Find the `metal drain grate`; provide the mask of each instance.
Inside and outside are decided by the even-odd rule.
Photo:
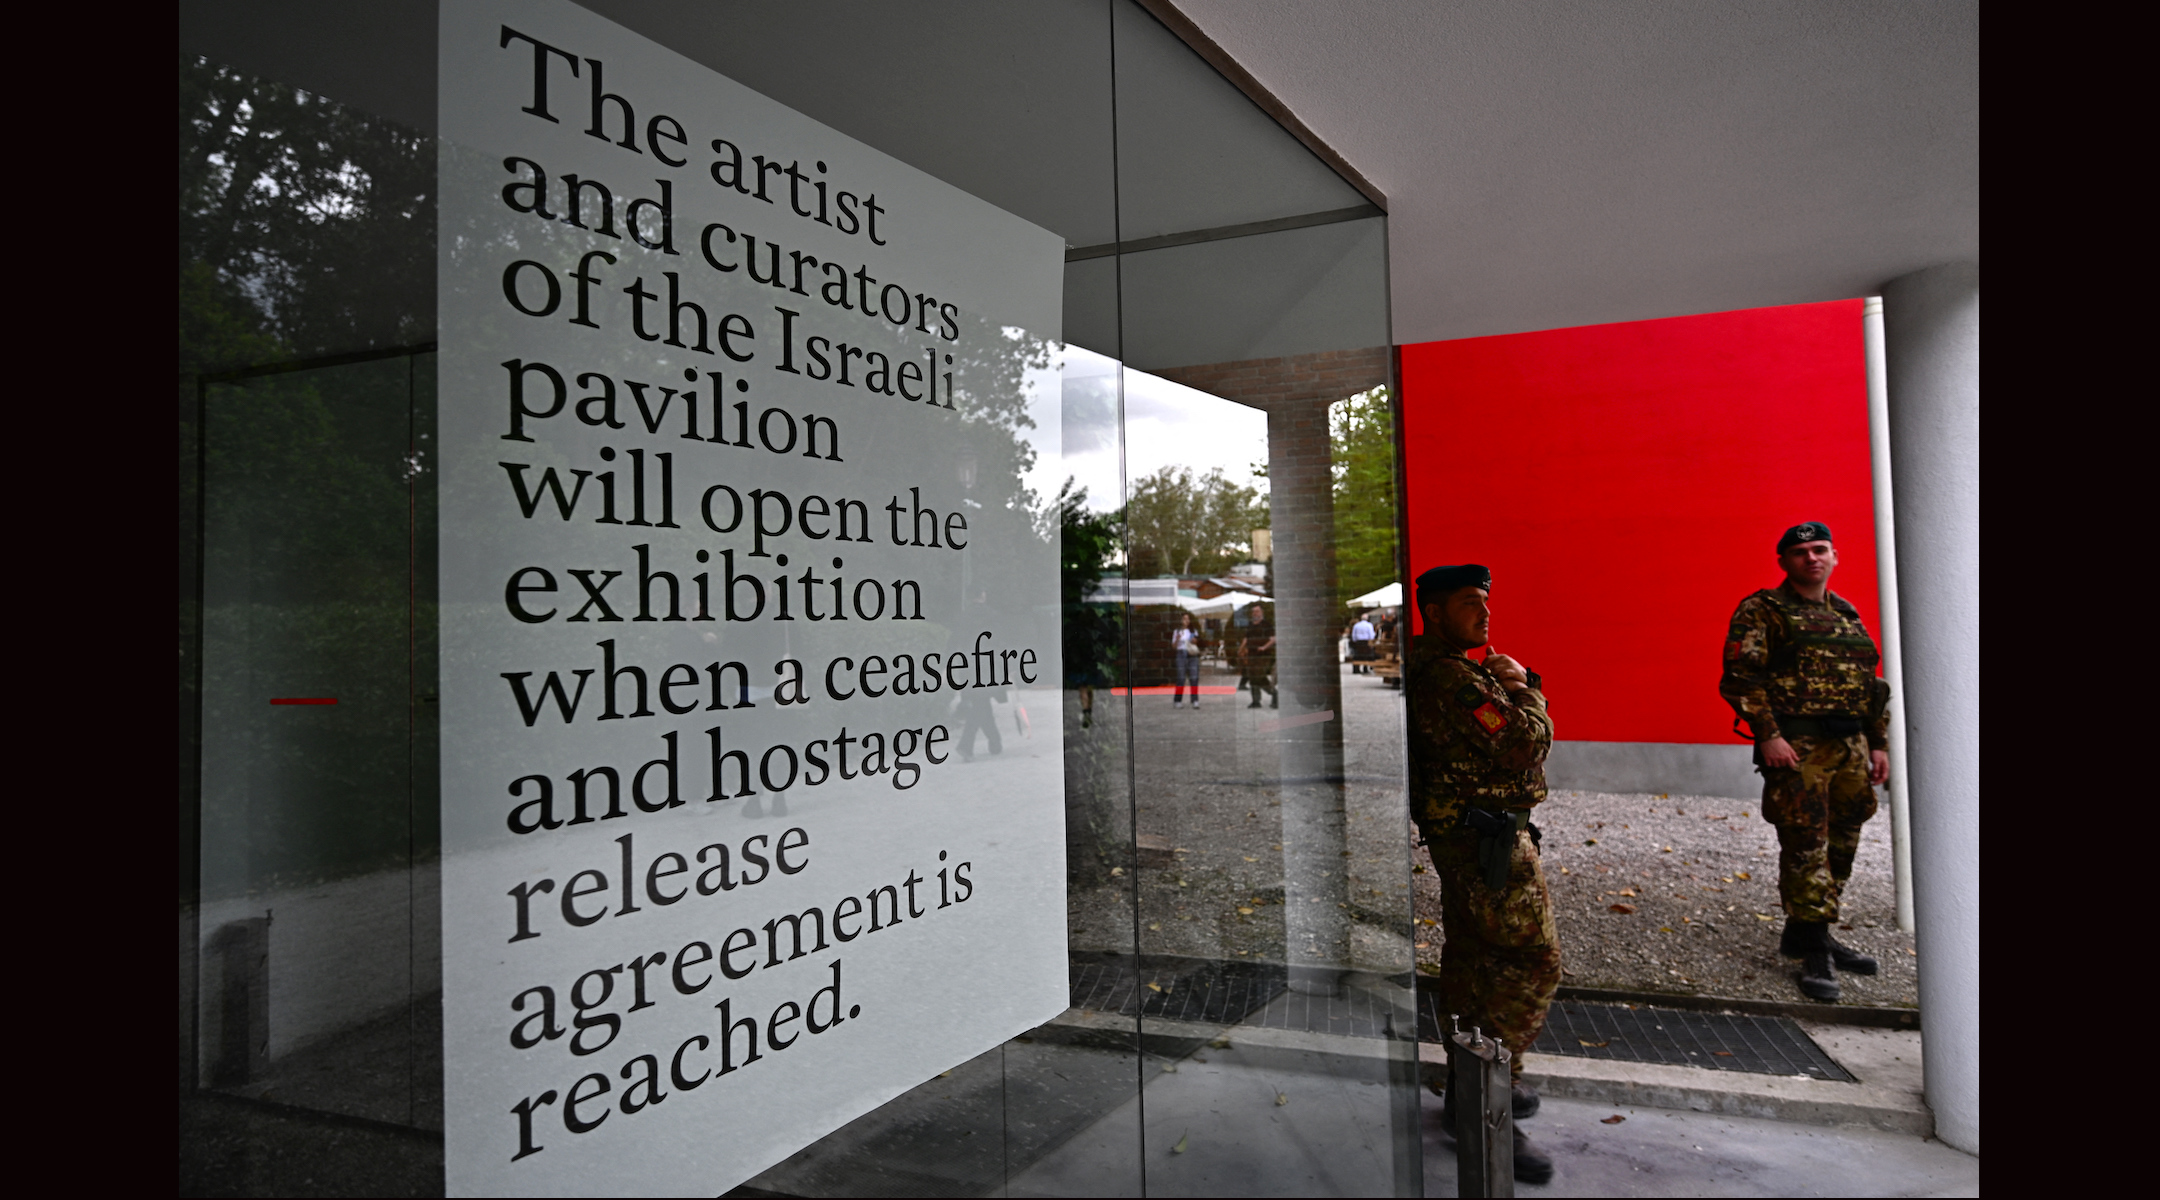
[[[1546,1025],[1531,1053],[1688,1066],[1707,1069],[1857,1082],[1856,1078],[1833,1059],[1789,1018],[1562,1001],[1552,1004]],[[1436,990],[1428,985],[1419,989],[1420,1039],[1438,1042],[1445,1023]]]
[[[1181,1021],[1223,1025],[1239,1023],[1286,989],[1286,975],[1282,966],[1150,956],[1145,970],[1125,955],[1075,956],[1070,959],[1071,1005],[1076,1008]]]
[[[1391,1037],[1399,1024],[1396,1006],[1408,998],[1400,992],[1387,994],[1356,986],[1326,995],[1305,995],[1288,989],[1286,969],[1280,964],[1149,955],[1143,966],[1124,954],[1075,954],[1070,957],[1071,1003],[1074,1008],[1199,1024],[1240,1025],[1372,1038]],[[1399,983],[1406,993],[1408,980]]]

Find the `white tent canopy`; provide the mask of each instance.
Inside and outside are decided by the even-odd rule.
[[[1348,605],[1353,608],[1400,607],[1403,602],[1403,590],[1400,581],[1390,583],[1376,590],[1351,600]]]

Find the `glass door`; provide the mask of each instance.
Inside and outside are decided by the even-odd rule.
[[[1013,453],[937,463],[974,500],[1020,511],[1059,547],[1058,604],[1036,615],[1063,650],[1063,676],[946,712],[967,769],[988,777],[1017,756],[1062,760],[1066,907],[1070,1005],[1049,1022],[933,1076],[749,1179],[743,1195],[1416,1194],[1420,1184],[1408,823],[1399,696],[1391,677],[1346,662],[1349,624],[1379,607],[1349,603],[1397,579],[1384,225],[1381,210],[1133,0],[896,7],[839,3],[680,8],[594,1],[584,7],[1065,239],[1063,337],[1025,370],[1056,385],[983,397],[1011,427]],[[190,757],[182,766],[183,1126],[240,1157],[183,1149],[184,1188],[287,1192],[326,1172],[331,1190],[379,1190],[387,1177],[441,1181],[442,1075],[434,477],[433,214],[433,139],[380,116],[431,111],[432,96],[363,89],[324,63],[433,47],[433,24],[368,26],[343,48],[284,24],[247,28],[239,5],[207,4],[183,63],[183,544],[182,641]],[[999,563],[979,563],[967,578],[984,606],[997,605]],[[1008,947],[987,946],[967,969],[992,989]],[[365,1168],[328,1148],[366,1140]]]

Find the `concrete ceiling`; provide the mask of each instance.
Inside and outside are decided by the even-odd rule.
[[[1731,4],[1725,0],[1606,0],[1488,4],[1377,0],[1321,5],[1305,0],[1177,0],[1177,6],[1388,197],[1394,340],[1403,343],[1854,297],[1915,268],[1979,257],[1978,4],[1958,2]]]

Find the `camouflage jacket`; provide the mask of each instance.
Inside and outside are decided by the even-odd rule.
[[[1777,714],[1813,716],[1838,715],[1860,717],[1871,748],[1886,746],[1888,685],[1873,674],[1881,656],[1854,606],[1835,593],[1826,591],[1824,601],[1809,601],[1787,583],[1750,594],[1734,611],[1724,648],[1720,694],[1749,725],[1758,743],[1780,736]]]
[[[1537,676],[1528,690],[1509,692],[1482,666],[1434,634],[1411,639],[1411,655],[1405,671],[1405,693],[1410,702],[1410,762],[1412,814],[1420,820],[1453,823],[1467,805],[1493,809],[1528,809],[1545,799],[1544,763],[1554,734]]]

